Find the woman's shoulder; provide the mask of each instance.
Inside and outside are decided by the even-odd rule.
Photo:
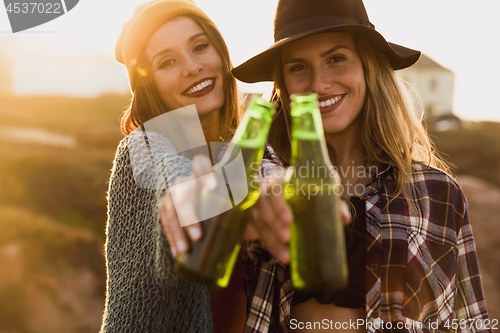
[[[414,162],[413,165],[413,174],[419,176],[423,176],[432,177],[433,179],[447,181],[447,180],[456,182],[453,176],[451,175],[447,172],[436,167],[423,162]]]
[[[114,163],[113,174],[116,177],[124,177],[125,174],[130,175],[134,180],[137,186],[147,189],[151,189],[164,188],[164,178],[171,180],[180,175],[189,175],[191,170],[189,161],[178,155],[175,148],[168,139],[155,132],[144,132],[134,131],[121,140],[116,151]],[[157,182],[161,181],[161,187]]]
[[[155,132],[145,132],[133,131],[119,142],[115,155],[115,160],[119,159],[119,157],[129,157],[130,153],[135,156],[147,157],[163,155],[163,157],[167,155],[177,155],[177,151],[171,142],[163,136]]]
[[[127,146],[134,148],[139,148],[151,150],[164,153],[172,153],[177,154],[177,151],[172,143],[166,138],[162,135],[158,133],[153,131],[149,131],[145,132],[136,130],[130,133],[122,142],[126,139]]]
[[[416,180],[425,180],[430,181],[450,183],[458,187],[459,185],[455,178],[447,172],[434,166],[432,166],[423,162],[414,162],[413,165],[413,178]]]
[[[425,189],[426,195],[434,200],[443,200],[449,202],[466,202],[465,196],[461,187],[455,178],[445,171],[422,162],[418,162],[413,164],[413,173],[412,178],[414,186],[420,189]]]

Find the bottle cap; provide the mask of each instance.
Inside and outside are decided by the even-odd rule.
[[[255,104],[263,107],[268,109],[272,112],[273,116],[276,112],[276,104],[273,102],[268,102],[263,99],[263,98],[256,96],[258,97],[254,97],[250,103],[250,106],[255,105]]]

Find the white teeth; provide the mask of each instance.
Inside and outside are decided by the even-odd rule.
[[[345,95],[345,94],[341,95],[340,95],[325,101],[322,101],[318,104],[320,104],[320,107],[324,107],[332,105],[341,100]]]
[[[212,78],[201,83],[189,90],[186,94],[188,95],[193,94],[213,84],[213,82]]]

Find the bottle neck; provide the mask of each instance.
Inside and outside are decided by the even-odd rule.
[[[273,111],[273,105],[269,103],[270,107],[266,105],[259,105],[258,101],[250,105],[246,111],[243,118],[238,127],[229,145],[224,146],[217,156],[222,157],[217,162],[217,166],[225,166],[234,160],[241,151],[243,155],[245,166],[247,170],[251,167],[252,163],[256,162],[260,164],[266,143],[269,130],[272,119]],[[267,103],[263,101],[259,103]]]
[[[322,165],[331,166],[330,162],[323,131],[321,116],[317,108],[302,108],[298,111],[292,112],[292,156],[291,160],[292,166],[315,165],[319,166]]]
[[[239,126],[233,137],[232,142],[237,144],[243,148],[261,148],[265,146],[270,125],[272,118],[272,111],[268,108],[257,104],[253,104],[247,109]]]

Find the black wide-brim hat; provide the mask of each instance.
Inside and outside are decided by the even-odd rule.
[[[406,68],[414,64],[420,57],[420,51],[415,50],[389,42],[379,33],[375,30],[375,26],[370,22],[362,0],[279,0],[274,21],[274,44],[263,52],[246,61],[232,70],[233,75],[242,82],[252,83],[266,81],[273,81],[273,65],[276,52],[284,45],[305,37],[318,33],[327,32],[347,32],[361,36],[368,40],[375,49],[387,56],[392,67],[396,70]]]

